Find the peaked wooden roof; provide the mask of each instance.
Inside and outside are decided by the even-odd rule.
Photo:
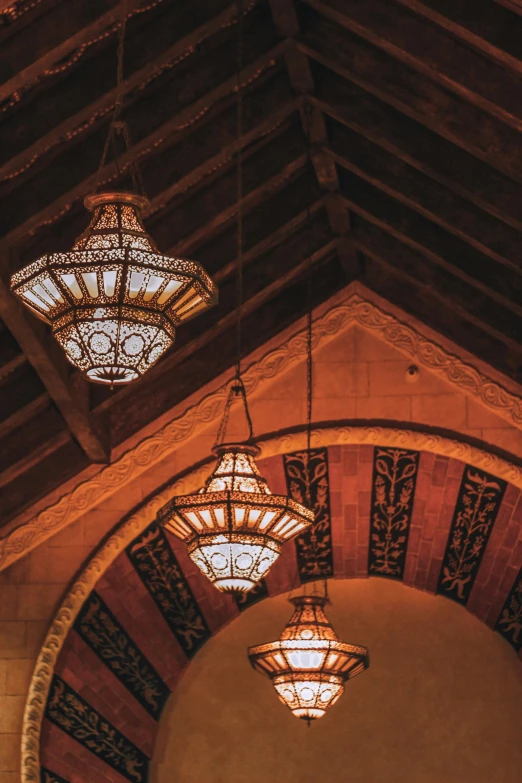
[[[245,3],[244,134],[245,289],[244,352],[251,351],[305,313],[308,254],[312,252],[314,304],[318,304],[355,278],[513,379],[521,379],[522,281],[521,270],[522,182],[522,21],[514,1],[470,0],[255,0]],[[4,522],[91,463],[109,460],[111,450],[234,363],[236,173],[235,168],[236,5],[226,0],[130,0],[125,55],[125,107],[134,145],[122,164],[138,159],[151,207],[145,224],[162,250],[199,260],[220,285],[220,305],[179,330],[174,348],[140,382],[114,392],[85,383],[68,364],[46,329],[9,294],[9,274],[45,251],[68,249],[87,222],[82,197],[92,189],[114,100],[118,7],[116,0],[14,0],[0,11],[0,365],[0,517]],[[127,171],[120,180],[112,160],[101,173],[104,184],[126,186]]]

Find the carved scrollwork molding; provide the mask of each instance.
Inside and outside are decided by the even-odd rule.
[[[103,501],[174,452],[180,445],[219,421],[223,411],[228,387],[228,383],[205,395],[154,434],[146,437],[113,463],[100,469],[98,473],[79,484],[55,503],[12,530],[0,540],[0,570],[4,568]],[[427,338],[411,326],[400,321],[358,293],[351,293],[345,300],[334,305],[314,321],[314,349],[324,344],[343,331],[356,325],[366,329],[465,393],[474,397],[513,426],[522,429],[522,399],[456,356]],[[244,376],[245,385],[249,394],[256,393],[264,383],[272,380],[303,360],[306,354],[306,334],[298,332],[275,347],[271,347],[266,354],[249,366]],[[438,436],[433,435],[433,444],[436,449]],[[483,467],[495,474],[495,467]]]

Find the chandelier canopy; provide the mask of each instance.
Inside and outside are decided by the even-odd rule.
[[[219,590],[226,592],[247,592],[262,579],[279,556],[282,543],[289,540],[309,526],[313,520],[313,513],[289,497],[272,494],[265,479],[261,476],[254,460],[260,449],[251,443],[224,444],[214,447],[213,452],[218,458],[217,465],[202,489],[196,494],[175,497],[159,511],[159,522],[187,544],[190,557]]]
[[[145,197],[125,192],[108,192],[86,197],[85,206],[94,213],[91,221],[70,252],[45,255],[12,276],[11,288],[33,312],[50,324],[54,335],[64,349],[68,359],[92,381],[113,384],[133,381],[144,374],[173,343],[176,326],[217,303],[217,288],[202,267],[195,262],[161,255],[142,223],[139,212],[149,203]]]
[[[369,667],[368,648],[340,642],[324,612],[327,597],[316,595],[302,595],[289,600],[296,608],[278,641],[250,647],[248,653],[253,668],[271,679],[279,698],[298,718],[309,721],[322,717],[344,692],[344,683]]]

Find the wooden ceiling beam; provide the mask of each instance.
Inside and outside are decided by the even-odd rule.
[[[497,263],[470,247],[460,240],[448,234],[438,226],[350,172],[346,172],[341,177],[341,187],[343,196],[352,212],[378,226],[410,247],[431,259],[442,267],[517,315],[522,317],[522,277],[507,271],[499,276]]]
[[[50,399],[47,392],[38,396],[30,402],[22,406],[16,411],[0,422],[0,440],[1,440],[26,423],[43,412],[50,404]]]
[[[71,139],[92,128],[97,119],[105,116],[113,109],[117,95],[117,87],[110,89],[94,102],[90,103],[39,138],[31,145],[4,163],[0,168],[0,181],[18,172],[23,172],[43,155],[48,153],[56,146],[63,144],[65,139]],[[204,41],[218,33],[222,28],[231,24],[235,18],[237,11],[233,3],[220,14],[175,43],[141,68],[125,79],[122,85],[122,93],[124,97],[147,83],[170,64],[192,52]],[[0,86],[0,101],[9,97],[8,84]],[[105,16],[118,19],[121,10],[116,9]],[[10,82],[15,82],[22,77],[23,73],[18,75]]]
[[[238,208],[238,201],[231,205],[206,220],[198,229],[174,244],[168,251],[169,255],[178,256],[190,256],[198,247],[207,242],[222,229],[222,227],[236,216]],[[261,203],[271,194],[280,190],[294,176],[300,171],[304,170],[307,162],[306,154],[302,154],[282,167],[278,174],[263,182],[257,187],[245,194],[241,202],[244,213],[248,213],[255,207]]]
[[[390,55],[376,48],[349,31],[324,18],[313,9],[307,7],[308,25],[307,31],[298,42],[299,48],[307,55],[400,111],[499,171],[518,181],[522,182],[522,145],[517,131],[460,99]]]
[[[88,384],[77,374],[72,376],[67,362],[58,345],[49,338],[43,327],[34,317],[29,315],[26,309],[9,290],[8,282],[0,275],[0,315],[21,348],[27,360],[36,371],[51,398],[62,415],[72,435],[92,462],[110,462],[110,449],[108,433],[104,431],[89,409],[89,395]],[[12,262],[8,262],[5,267],[10,268]]]
[[[395,157],[367,139],[339,124],[333,122],[330,131],[329,152],[337,163],[446,229],[513,272],[521,274],[519,259],[522,234],[474,206],[469,202]]]
[[[237,83],[237,77],[235,75],[177,114],[152,133],[133,146],[130,151],[124,153],[119,160],[120,169],[125,172],[133,160],[139,159],[154,151],[168,140],[169,146],[175,143],[176,137],[183,135],[188,127],[194,124],[209,111],[211,107],[232,93]],[[29,218],[3,237],[0,247],[15,246],[26,235],[35,231],[40,226],[54,221],[76,201],[82,198],[95,188],[98,178],[97,172],[84,180],[40,211]],[[241,74],[241,81],[248,85],[264,71],[274,65],[278,58],[282,57],[285,45],[278,45],[245,68]],[[99,181],[102,186],[117,179],[118,173],[116,163],[112,161],[100,171]]]
[[[301,116],[303,131],[308,141],[311,159],[320,188],[327,193],[339,193],[339,182],[335,162],[325,149],[327,142],[327,132],[324,117],[321,111],[307,99],[315,90],[313,77],[307,56],[298,49],[295,40],[300,34],[299,23],[295,7],[294,0],[270,0],[271,13],[279,35],[287,41],[285,60],[291,84],[295,94],[303,97],[304,101],[301,107]],[[328,216],[332,231],[337,238],[338,254],[341,262],[350,279],[357,277],[360,271],[357,255],[349,240],[350,224],[349,213],[341,199],[330,198],[325,201]]]
[[[522,232],[522,202],[520,185],[491,168],[486,164],[442,138],[429,129],[402,114],[382,101],[321,65],[316,67],[320,77],[312,101],[329,117],[358,133],[424,174],[477,206],[502,222]]]
[[[416,16],[391,4],[386,0],[333,0],[305,0],[306,4],[312,7],[321,14],[354,33],[438,83],[454,92],[462,98],[520,131],[522,127],[522,108],[520,98],[520,81],[502,66],[492,63],[490,59],[472,50],[465,44]]]
[[[500,7],[493,2],[483,3],[472,0],[394,0],[399,4],[424,17],[464,41],[473,48],[485,53],[489,58],[522,75],[522,63],[520,51],[520,42],[522,38],[522,20],[516,18],[512,11]]]
[[[353,242],[366,258],[372,258],[393,270],[396,275],[400,276],[419,287],[420,291],[431,291],[433,296],[447,307],[456,308],[462,316],[486,334],[505,344],[513,354],[517,353],[522,357],[522,319],[490,298],[486,293],[480,292],[439,264],[360,216],[354,217]]]

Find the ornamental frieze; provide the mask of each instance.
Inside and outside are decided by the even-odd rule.
[[[171,692],[167,686],[100,597],[93,591],[84,605],[74,625],[75,630],[104,663],[149,713],[157,721]]]
[[[333,577],[333,558],[328,461],[328,449],[322,448],[283,455],[283,461],[288,493],[296,501],[314,510],[315,521],[305,532],[296,538],[296,549],[299,577],[302,582]]]
[[[369,562],[369,574],[402,579],[404,572],[419,460],[419,452],[397,449],[376,447],[374,453],[370,523]]]
[[[127,548],[127,553],[134,567],[187,656],[192,657],[211,635],[209,628],[189,585],[162,529],[154,523]]]
[[[46,710],[46,717],[55,725],[119,773],[133,783],[142,783],[148,779],[148,759],[145,754],[120,732],[103,716],[93,708],[82,698],[63,680],[54,674]]]
[[[506,482],[480,470],[466,466],[457,500],[445,554],[439,578],[437,592],[465,604],[469,597],[494,523],[506,488]]]
[[[522,650],[522,569],[521,569],[506,600],[500,615],[494,628],[518,651]]]

